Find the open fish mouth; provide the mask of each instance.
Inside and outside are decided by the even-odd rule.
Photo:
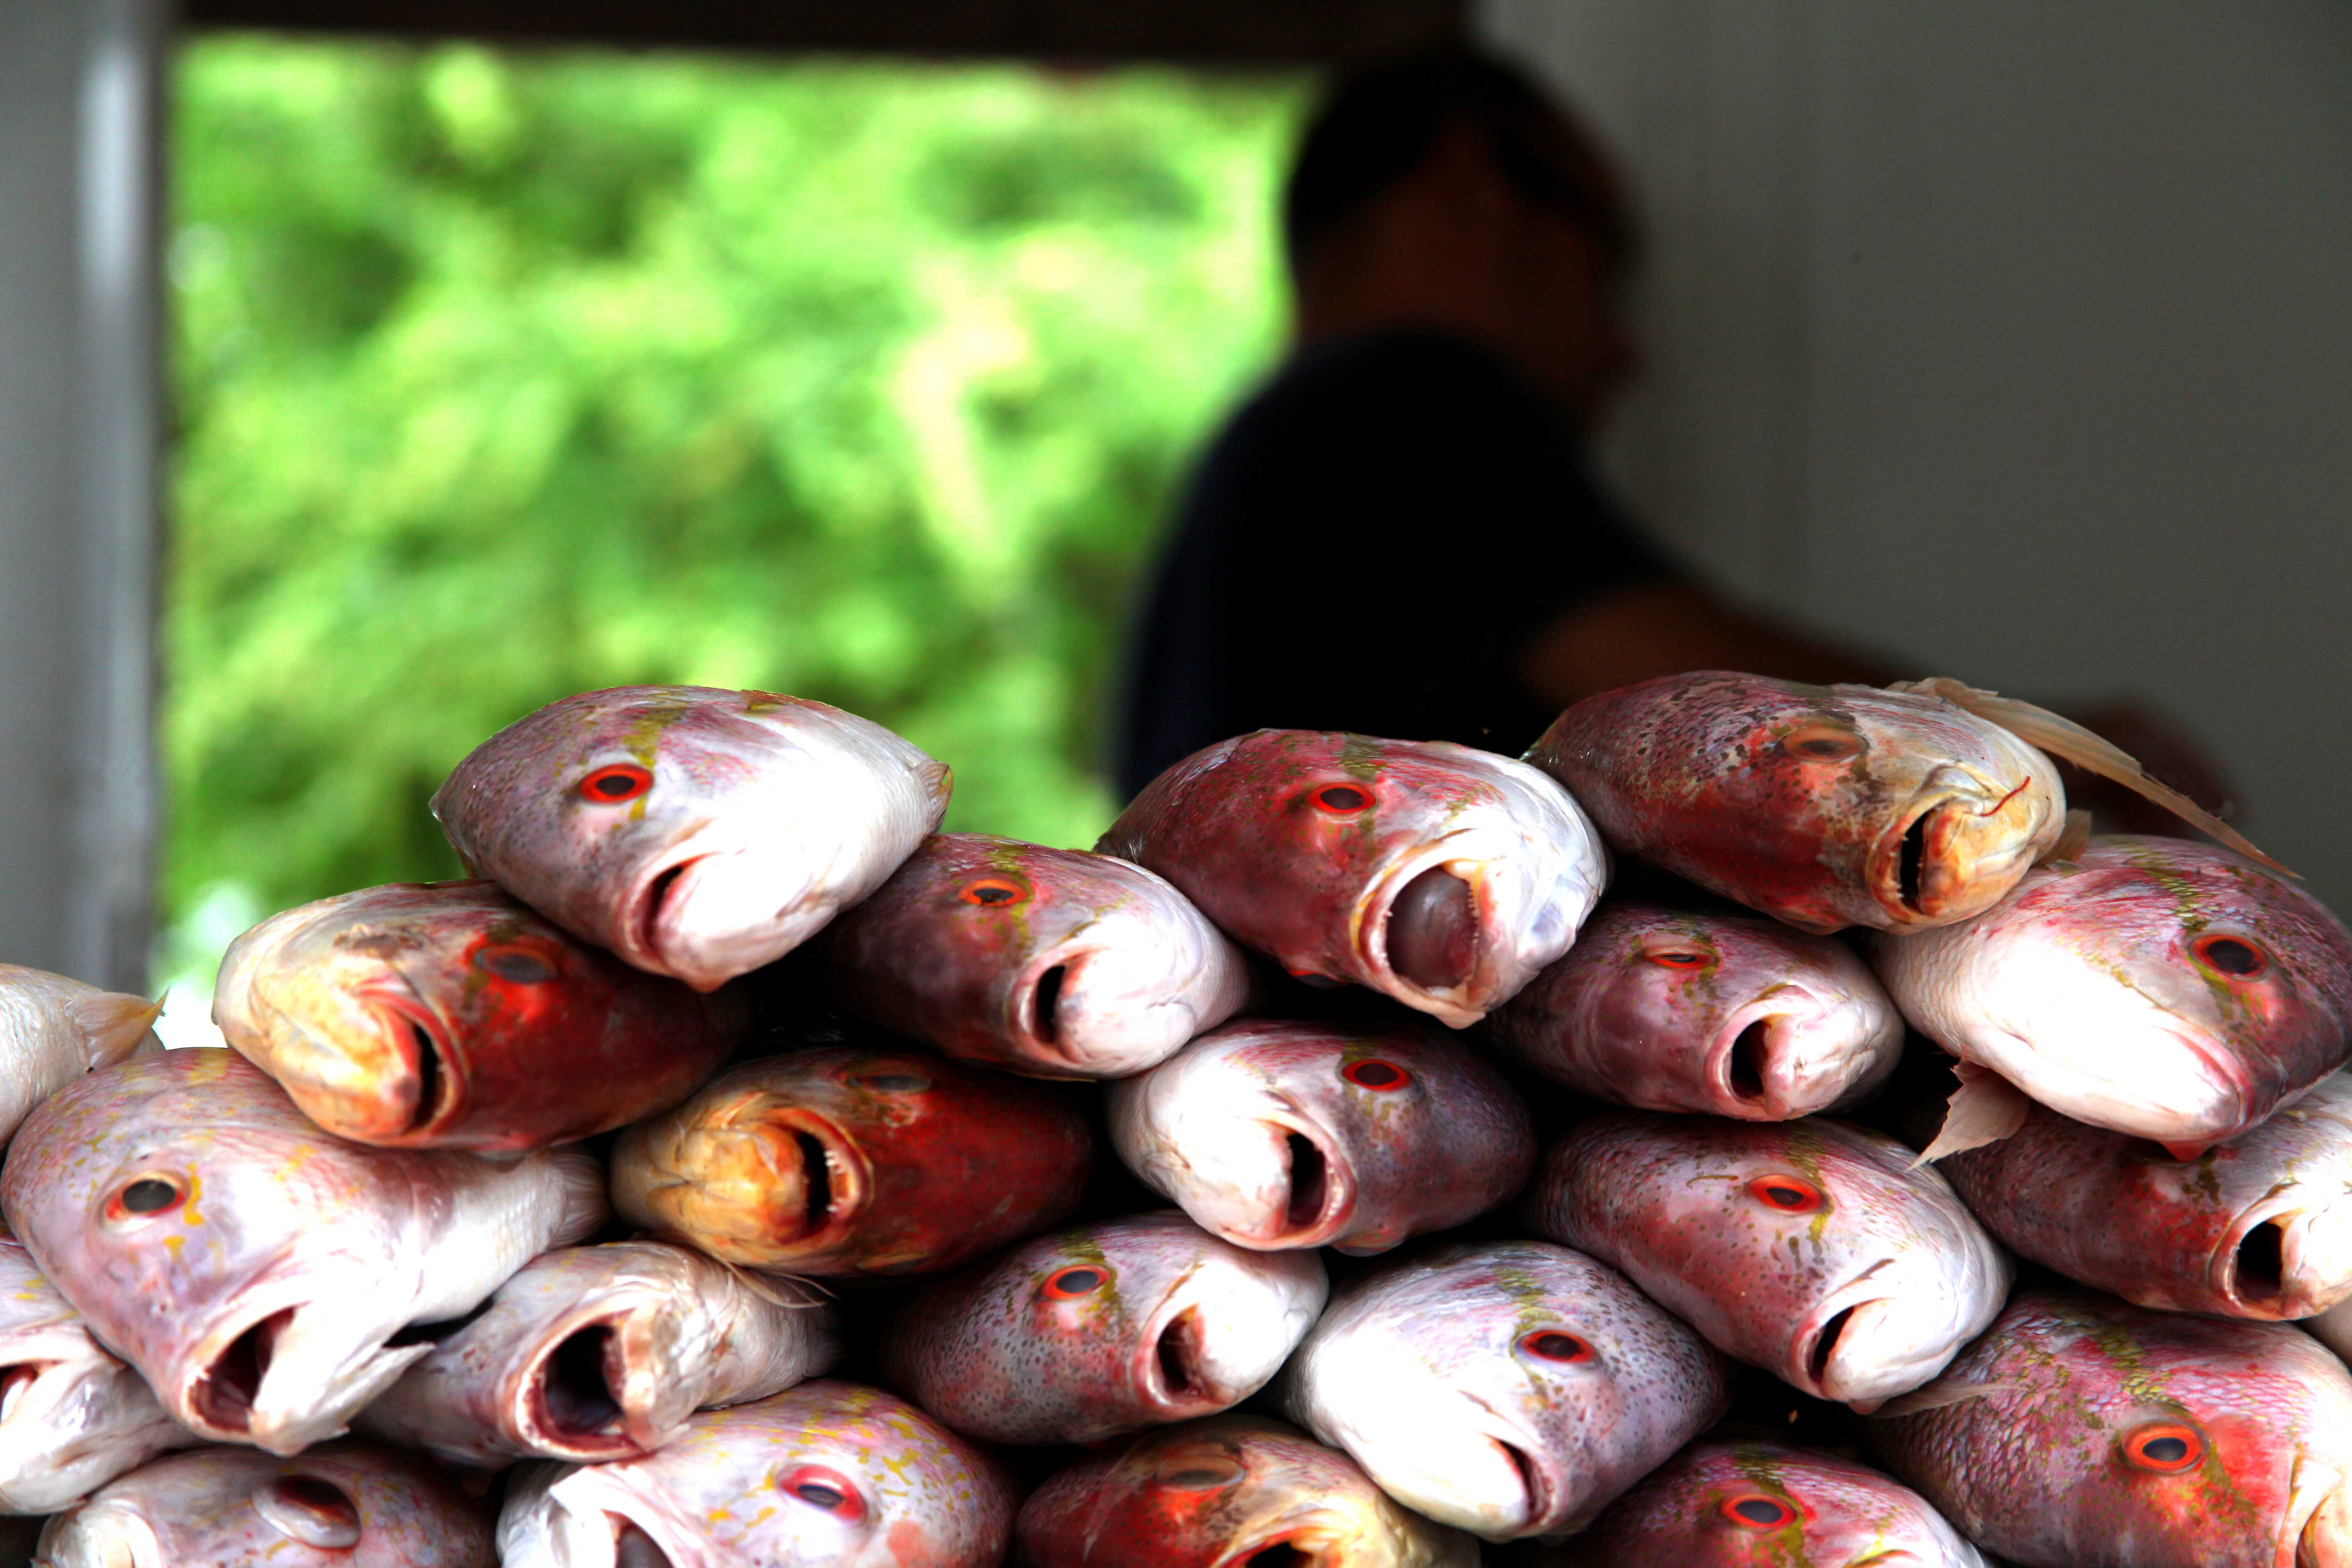
[[[1874,1408],[1883,1397],[1867,1385],[1873,1369],[1849,1364],[1873,1328],[1895,1305],[1875,1277],[1895,1267],[1893,1258],[1881,1258],[1816,1304],[1800,1323],[1790,1342],[1790,1364],[1781,1369],[1780,1376],[1801,1391],[1825,1400],[1865,1404]],[[1900,1373],[1902,1366],[1885,1369],[1889,1373]]]
[[[2279,1543],[2294,1542],[2294,1568],[2352,1568],[2352,1493],[2347,1493],[2346,1476],[2334,1467],[2309,1458],[2298,1458],[2291,1480],[2290,1500]]]
[[[1490,1435],[1487,1438],[1516,1479],[1518,1490],[1517,1510],[1505,1510],[1510,1533],[1517,1534],[1537,1530],[1552,1519],[1552,1510],[1557,1506],[1559,1490],[1531,1447]]]
[[[658,1422],[646,1396],[656,1393],[659,1369],[635,1365],[646,1335],[639,1309],[605,1304],[568,1316],[547,1333],[512,1377],[505,1400],[518,1436],[541,1451],[587,1464],[650,1451],[659,1438]]]
[[[2241,1214],[2215,1248],[2208,1270],[2214,1286],[2245,1316],[2273,1320],[2296,1320],[2317,1314],[2344,1299],[2352,1283],[2352,1259],[2330,1246],[2324,1217],[2304,1207],[2302,1195],[2289,1187]]]
[[[1288,1529],[1276,1534],[1251,1540],[1217,1558],[1211,1568],[1314,1568],[1327,1562],[1334,1547],[1343,1547],[1344,1543],[1327,1531],[1307,1527]]]
[[[365,1302],[263,1296],[206,1334],[180,1364],[185,1369],[156,1384],[172,1414],[198,1435],[214,1440],[247,1443],[286,1456],[340,1432],[350,1415],[433,1349],[430,1342],[388,1348],[389,1331],[374,1333],[378,1320]]]
[[[1100,950],[1088,946],[1057,948],[1033,961],[1019,974],[1007,997],[1006,1016],[1013,1034],[1037,1058],[1067,1065],[1072,1078],[1095,1076],[1079,1070],[1078,1064],[1085,1053],[1086,1019],[1076,999],[1087,966]]]
[[[1805,1025],[1820,1021],[1828,1011],[1811,994],[1783,984],[1737,1010],[1719,1030],[1709,1050],[1706,1072],[1723,1114],[1744,1119],[1781,1121],[1822,1107],[1797,1103],[1792,1095],[1806,1086],[1790,1081],[1793,1075],[1784,1058],[1792,1046],[1790,1037]]]
[[[184,1384],[178,1415],[204,1436],[227,1440],[249,1439],[253,1434],[255,1412],[278,1345],[302,1303],[261,1310],[219,1331],[198,1352],[196,1367]]]
[[[444,1023],[414,996],[376,991],[366,998],[382,1022],[390,1057],[400,1065],[399,1077],[383,1086],[372,1109],[369,1127],[352,1130],[377,1138],[410,1138],[429,1135],[459,1113],[463,1079]]]
[[[758,1138],[760,1156],[777,1179],[773,1184],[776,1201],[769,1208],[764,1227],[772,1245],[790,1255],[820,1252],[843,1241],[862,1215],[871,1193],[870,1173],[853,1140],[827,1117],[800,1107],[776,1107],[766,1111],[756,1126],[737,1129]]]
[[[1360,960],[1378,981],[1391,985],[1450,1026],[1462,1027],[1484,1016],[1505,954],[1507,933],[1498,910],[1493,860],[1457,834],[1423,847],[1395,862],[1367,891],[1353,913],[1350,939]]]
[[[1282,1145],[1286,1166],[1281,1202],[1270,1209],[1250,1240],[1265,1248],[1287,1250],[1327,1245],[1352,1218],[1356,1191],[1352,1169],[1328,1132],[1301,1115],[1264,1117],[1260,1125]]]
[[[54,1390],[40,1390],[41,1381],[65,1363],[58,1361],[26,1360],[0,1366],[0,1426],[4,1426],[15,1417],[46,1407],[54,1407],[59,1401]],[[38,1397],[39,1393],[48,1393],[48,1398]],[[50,1379],[52,1383],[69,1380]]]
[[[677,946],[697,867],[710,857],[707,851],[679,854],[648,870],[624,904],[625,916],[618,925],[626,958],[667,972],[688,957],[672,950]]]
[[[1999,794],[1970,779],[1971,788],[1930,787],[1910,803],[1873,848],[1867,870],[1868,886],[1895,930],[1948,923],[1981,912],[2009,889],[2034,851],[2036,823],[2016,820],[2011,806],[2033,783],[2030,778],[2007,794]]]
[[[1167,1420],[1213,1412],[1232,1403],[1232,1392],[1220,1384],[1207,1353],[1206,1331],[1201,1305],[1181,1291],[1171,1292],[1149,1319],[1133,1363],[1133,1382],[1150,1405],[1164,1413]]]

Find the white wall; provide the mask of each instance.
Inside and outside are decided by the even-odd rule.
[[[1920,670],[2057,699],[2136,691],[2171,708],[2219,750],[2239,778],[2252,835],[2352,915],[2352,10],[2336,0],[2094,0],[1887,5],[1881,0],[1485,0],[1486,33],[1559,81],[1630,164],[1656,238],[1643,306],[1652,379],[1617,432],[1612,461],[1642,511],[1728,588],[1898,653]]]
[[[150,729],[156,452],[153,124],[160,16],[154,0],[7,0],[0,14],[0,962],[26,963],[131,990],[144,984],[154,812]]]

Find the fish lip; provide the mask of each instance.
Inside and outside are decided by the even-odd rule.
[[[1958,807],[1976,820],[1993,816],[2015,791],[2000,794],[1969,775],[1967,787],[1955,786],[1948,771],[1940,768],[1948,782],[1927,784],[1916,795],[1874,847],[1867,861],[1866,881],[1873,899],[1892,921],[1886,929],[1896,931],[1948,923],[1971,916],[1995,901],[2007,884],[2000,876],[2016,859],[2030,858],[2036,850],[2034,833],[2021,834],[2005,851],[1973,853],[1969,864],[1979,872],[1974,885],[1994,896],[1970,900],[1949,895],[1930,904],[1923,880],[1921,903],[1916,906],[1903,900],[1901,883],[1902,846],[1915,825],[1933,812]],[[2019,791],[2032,784],[2030,777]]]
[[[620,1430],[610,1435],[583,1434],[562,1425],[548,1407],[545,1386],[550,1363],[565,1343],[584,1330],[605,1327],[625,1362],[631,1348],[631,1329],[639,1327],[651,1303],[615,1300],[608,1294],[578,1304],[548,1325],[534,1340],[530,1353],[518,1357],[501,1382],[499,1404],[518,1436],[541,1453],[581,1463],[593,1463],[650,1452],[661,1438],[644,1397],[650,1381],[631,1364],[616,1390]]]
[[[1895,931],[1932,922],[1937,912],[1906,902],[1901,890],[1901,867],[1904,842],[1916,824],[1932,813],[1969,799],[1947,787],[1925,789],[1912,799],[1874,847],[1868,861],[1867,880],[1873,898],[1893,920]]]
[[[357,993],[364,1004],[384,1019],[395,1052],[405,1071],[397,1091],[398,1116],[382,1130],[345,1133],[376,1142],[391,1137],[402,1142],[432,1138],[446,1130],[462,1112],[464,1073],[448,1028],[436,1012],[409,988],[366,986]],[[425,1078],[411,1030],[422,1031],[437,1058],[436,1103],[429,1107],[420,1103]]]
[[[1352,1217],[1358,1191],[1352,1166],[1342,1158],[1338,1144],[1325,1130],[1293,1107],[1286,1104],[1259,1116],[1262,1123],[1304,1138],[1315,1145],[1323,1159],[1326,1185],[1325,1200],[1313,1224],[1297,1230],[1280,1228],[1280,1215],[1268,1235],[1250,1237],[1247,1244],[1268,1250],[1289,1250],[1329,1245]]]
[[[166,1401],[173,1415],[192,1430],[215,1441],[257,1443],[253,1415],[261,1403],[260,1394],[268,1377],[268,1368],[260,1372],[247,1406],[245,1426],[233,1427],[216,1423],[203,1414],[199,1403],[200,1389],[215,1374],[224,1357],[245,1334],[280,1314],[288,1318],[314,1305],[316,1299],[306,1292],[298,1295],[281,1289],[253,1293],[249,1306],[236,1314],[226,1315],[181,1358],[184,1364],[167,1380],[171,1392]]]
[[[2298,1186],[2292,1184],[2268,1194],[2238,1215],[2218,1241],[2209,1260],[2207,1274],[2210,1287],[2247,1317],[2273,1321],[2293,1320],[2311,1316],[2333,1304],[2317,1294],[2312,1270],[2302,1265],[2312,1217]],[[2280,1289],[2276,1298],[2259,1301],[2248,1299],[2237,1287],[2237,1251],[2246,1237],[2263,1225],[2282,1222]]]
[[[2294,1543],[2296,1549],[2293,1563],[2317,1568],[2352,1568],[2352,1495],[2347,1495],[2347,1477],[2334,1468],[2302,1458],[2296,1462],[2290,1482],[2290,1498],[2280,1537],[2280,1544]]]
[[[1498,942],[1492,939],[1500,924],[1490,867],[1497,857],[1475,829],[1462,829],[1421,846],[1393,862],[1360,897],[1350,915],[1349,939],[1351,950],[1380,987],[1398,995],[1421,999],[1413,1005],[1456,1029],[1479,1021],[1490,1008],[1474,1000],[1493,989],[1499,966]],[[1455,875],[1470,888],[1479,935],[1472,972],[1460,984],[1440,990],[1429,990],[1398,973],[1390,963],[1386,947],[1387,924],[1394,901],[1411,882],[1424,872],[1442,867]]]
[[[667,974],[676,974],[678,959],[664,951],[662,923],[679,907],[678,885],[689,879],[695,867],[716,853],[693,842],[698,835],[689,834],[686,839],[647,865],[618,904],[622,918],[616,922],[617,952],[635,966]]]
[[[2225,1053],[2218,1055],[2191,1031],[2175,1028],[2165,1032],[2189,1053],[2230,1093],[2233,1102],[2231,1125],[2203,1139],[2204,1149],[2235,1136],[2248,1127],[2252,1086],[2250,1077],[2242,1064]]]
[[[1730,1082],[1737,1042],[1751,1025],[1778,1018],[1819,1020],[1832,1010],[1812,993],[1790,982],[1780,982],[1731,1013],[1709,1047],[1706,1068],[1708,1086],[1718,1095],[1719,1114],[1748,1120],[1781,1121],[1825,1108],[1828,1103],[1799,1105],[1769,1068],[1760,1075],[1762,1089],[1756,1097],[1740,1096]],[[1767,1040],[1777,1044],[1778,1031],[1768,1031]],[[1769,1053],[1768,1063],[1779,1059],[1778,1053]]]
[[[1836,1403],[1846,1403],[1845,1397],[1829,1392],[1826,1378],[1833,1367],[1824,1364],[1822,1380],[1816,1380],[1811,1369],[1820,1338],[1831,1321],[1844,1313],[1892,1299],[1877,1287],[1876,1276],[1895,1267],[1896,1259],[1884,1257],[1825,1296],[1801,1319],[1790,1339],[1789,1359],[1780,1373],[1785,1381],[1811,1396]]]
[[[1189,1274],[1170,1290],[1146,1321],[1145,1332],[1139,1337],[1133,1367],[1133,1382],[1147,1404],[1168,1421],[1208,1414],[1230,1403],[1223,1390],[1210,1387],[1204,1382],[1208,1370],[1205,1357],[1200,1353],[1201,1329],[1200,1306],[1182,1287],[1192,1278]],[[1181,1393],[1170,1392],[1163,1373],[1160,1352],[1163,1336],[1181,1326],[1192,1351],[1190,1361],[1202,1375],[1193,1387]]]
[[[1056,967],[1066,970],[1062,994],[1066,994],[1089,959],[1101,951],[1100,944],[1067,942],[1051,949],[1024,964],[1009,988],[1005,1006],[1007,1026],[1025,1058],[1024,1068],[1058,1063],[1073,1079],[1096,1076],[1082,1069],[1081,1052],[1060,1032],[1051,1041],[1039,1035],[1034,1027],[1036,992],[1045,975]]]

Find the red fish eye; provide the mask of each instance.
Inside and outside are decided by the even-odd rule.
[[[1220,1490],[1232,1486],[1243,1478],[1244,1468],[1234,1459],[1219,1457],[1181,1458],[1160,1471],[1155,1479],[1161,1488],[1173,1491],[1193,1493]]]
[[[1349,815],[1363,810],[1371,804],[1372,797],[1366,790],[1348,785],[1328,785],[1312,793],[1310,799],[1318,809],[1333,815]]]
[[[824,1467],[803,1464],[779,1479],[778,1488],[811,1506],[849,1521],[858,1519],[865,1512],[861,1497],[848,1480],[838,1472]]]
[[[2191,942],[2191,951],[2198,960],[2208,968],[2234,978],[2249,978],[2261,974],[2268,966],[2268,958],[2262,949],[2244,938],[2217,933],[2200,936]]]
[[[1649,962],[1669,969],[1688,971],[1706,967],[1713,962],[1713,955],[1701,950],[1683,949],[1662,949],[1647,951],[1643,955]]]
[[[1384,1092],[1402,1089],[1411,1081],[1408,1073],[1393,1064],[1378,1058],[1365,1058],[1349,1063],[1341,1069],[1341,1076],[1349,1082],[1367,1089]]]
[[[1018,883],[1003,878],[982,878],[968,884],[961,890],[960,897],[966,903],[991,908],[1003,907],[1024,901],[1029,897],[1028,889]]]
[[[1782,1174],[1759,1177],[1749,1184],[1748,1190],[1758,1201],[1777,1211],[1792,1214],[1815,1212],[1823,1207],[1827,1199],[1816,1185],[1799,1177]]]
[[[476,966],[497,978],[517,984],[539,984],[557,978],[557,969],[545,957],[526,948],[512,946],[489,946],[478,951],[473,961]]]
[[[637,799],[650,791],[654,781],[652,773],[646,768],[632,763],[616,763],[596,769],[583,777],[577,786],[581,798],[594,804],[622,804]]]
[[[1843,762],[1860,755],[1864,749],[1864,740],[1851,730],[1830,723],[1814,722],[1801,725],[1783,737],[1780,743],[1784,753],[1806,761]]]
[[[174,1183],[159,1177],[145,1177],[128,1184],[109,1199],[105,1211],[107,1219],[117,1221],[136,1217],[145,1217],[165,1212],[182,1203],[185,1194]]]
[[[1776,1530],[1784,1528],[1798,1519],[1797,1511],[1783,1500],[1760,1493],[1747,1493],[1727,1499],[1721,1508],[1722,1517],[1743,1528],[1759,1530]]]
[[[1540,1360],[1562,1363],[1575,1363],[1591,1360],[1594,1353],[1591,1344],[1575,1336],[1554,1329],[1532,1332],[1523,1337],[1519,1342],[1520,1349],[1527,1354]]]
[[[2127,1436],[2124,1444],[2125,1454],[2131,1463],[2145,1469],[2166,1474],[2181,1472],[2199,1466],[2205,1453],[2205,1442],[2200,1433],[2189,1426],[2177,1423],[2157,1423],[2139,1427]]]
[[[1049,1276],[1044,1283],[1043,1291],[1049,1298],[1058,1300],[1076,1300],[1093,1293],[1104,1284],[1109,1276],[1107,1270],[1097,1267],[1081,1265],[1065,1268]]]

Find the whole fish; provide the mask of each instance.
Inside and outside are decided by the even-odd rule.
[[[1575,946],[1484,1022],[1486,1036],[1539,1073],[1585,1094],[1643,1110],[1699,1112],[1754,1121],[1790,1120],[1863,1100],[1892,1073],[1904,1040],[1901,1016],[1860,957],[1842,942],[1757,918],[1684,911],[1647,903],[1605,903],[1586,924]]]
[[[2013,1278],[2011,1264],[1938,1174],[1894,1140],[1826,1119],[1760,1123],[1615,1111],[1581,1123],[1553,1145],[1528,1201],[1529,1223],[1540,1233],[1613,1265],[1717,1348],[1814,1396],[1866,1410],[1935,1376],[1999,1311]]]
[[[526,1456],[593,1462],[648,1452],[671,1440],[696,1409],[760,1399],[830,1368],[840,1350],[832,1310],[812,1293],[767,1287],[756,1291],[727,1265],[662,1242],[631,1241],[550,1252],[532,1261],[500,1287],[483,1313],[449,1334],[362,1414],[359,1425],[371,1434],[428,1452],[447,1465],[492,1469]]]
[[[1911,1413],[1874,1424],[1874,1442],[1893,1468],[1980,1548],[2029,1568],[2340,1568],[2352,1563],[2352,1375],[2319,1345],[2292,1327],[2150,1312],[2075,1290],[2024,1289],[1938,1381],[1905,1402]]]
[[[2326,909],[2283,877],[2221,848],[2168,838],[2103,837],[2065,861],[2038,868],[1999,903],[1965,925],[1872,945],[1872,962],[1911,1024],[1973,1067],[1931,1157],[2002,1135],[2023,1121],[2028,1097],[2074,1120],[2158,1142],[2185,1159],[2246,1131],[2344,1065],[2352,1049],[2352,935]]]
[[[615,1208],[635,1225],[684,1239],[715,1258],[749,1268],[818,1277],[942,1270],[1067,1217],[1079,1201],[1089,1163],[1091,1134],[1066,1090],[970,1068],[922,1050],[845,1046],[813,1048],[745,1064],[724,1073],[681,1106],[627,1130],[613,1151],[612,1190]]]
[[[1145,1069],[1237,1011],[1248,995],[1249,978],[1244,955],[1164,879],[1114,857],[1043,847],[1000,837],[934,835],[874,894],[835,923],[824,943],[834,993],[848,1011],[887,1028],[928,1041],[950,1056],[1034,1076],[1069,1079],[1115,1078]]]
[[[1389,1500],[1351,1460],[1284,1424],[1252,1415],[1227,1415],[1146,1432],[1113,1453],[1088,1456],[1055,1474],[1028,1498],[1015,1521],[1016,1558],[1030,1568],[1230,1568],[1313,1564],[1317,1568],[1477,1568],[1476,1542],[1466,1534],[1414,1515]]]
[[[611,950],[631,964],[708,990],[783,955],[878,886],[938,824],[950,796],[950,770],[881,726],[819,702],[763,692],[652,685],[590,692],[562,700],[509,725],[466,757],[433,797],[432,810],[465,862],[581,938]]]
[[[1322,1440],[1346,1450],[1391,1498],[1421,1513],[1493,1541],[1569,1534],[1726,1412],[1730,1394],[1725,1364],[1704,1342],[1613,1270],[1568,1249],[1538,1241],[1446,1247],[1411,1261],[1385,1265],[1340,1290],[1283,1374],[1287,1411]]]
[[[717,1070],[747,1033],[752,1008],[738,987],[707,996],[677,981],[638,971],[567,934],[487,881],[375,887],[276,914],[233,942],[222,963],[212,1015],[231,1046],[278,1080],[315,1123],[336,1135],[377,1145],[518,1152],[604,1132],[675,1105]]]
[[[1307,731],[1261,731],[1209,747],[1164,772],[1138,795],[1096,847],[1164,875],[1225,932],[1313,982],[1364,984],[1458,1028],[1478,1020],[1568,949],[1607,880],[1607,858],[1591,824],[1569,794],[1528,764],[1448,742],[1412,742]]]
[[[79,1500],[95,1488],[169,1448],[193,1445],[199,1439],[169,1417],[140,1375],[97,1342],[78,1312],[43,1277],[20,1244],[0,1241],[0,1513],[47,1514]]]
[[[926,1287],[908,1304],[881,1346],[887,1380],[951,1427],[979,1440],[1002,1443],[1084,1442],[1225,1410],[1265,1386],[1317,1318],[1328,1292],[1324,1268],[1314,1251],[1263,1253],[1231,1247],[1174,1214],[1156,1214],[1072,1228],[1035,1238],[961,1275]]]
[[[1919,1495],[1878,1471],[1826,1455],[1757,1441],[1706,1441],[1692,1445],[1620,1499],[1556,1560],[1560,1568],[1749,1568],[1768,1564],[1813,1568],[1985,1568],[1985,1559]]]
[[[2308,1318],[2352,1297],[2352,1079],[2339,1073],[2268,1121],[2186,1163],[2149,1143],[2084,1125],[2037,1105],[2011,1137],[1947,1159],[1937,1167],[1988,1229],[2018,1254],[2073,1279],[2152,1309],[2271,1320]]]
[[[1130,1170],[1211,1232],[1241,1247],[1266,1249],[1330,1246],[1350,1254],[1379,1253],[1414,1235],[1457,1226],[1515,1195],[1533,1169],[1536,1146],[1532,1119],[1517,1092],[1495,1068],[1456,1041],[1423,1027],[1247,1020],[1203,1036],[1157,1068],[1108,1086],[1112,1142]]]
[[[81,1505],[51,1520],[42,1533],[37,1568],[496,1568],[492,1532],[481,1510],[429,1465],[417,1458],[359,1443],[338,1442],[289,1458],[239,1448],[210,1447],[154,1461],[105,1486]]]
[[[63,976],[17,965],[0,963],[0,1144],[5,1144],[26,1113],[46,1098],[87,1073],[137,1055],[162,1051],[151,1027],[163,1005],[134,995],[108,992]]]
[[[1005,1553],[1016,1494],[992,1462],[918,1408],[875,1388],[821,1379],[753,1403],[693,1415],[679,1439],[646,1457],[587,1466],[531,1465],[516,1474],[499,1523],[503,1568],[996,1568]]]
[[[433,1347],[388,1343],[404,1325],[463,1315],[537,1253],[583,1238],[605,1219],[603,1173],[588,1154],[556,1150],[499,1164],[457,1151],[387,1151],[336,1140],[310,1124],[273,1080],[232,1051],[198,1047],[125,1062],[87,1076],[45,1102],[25,1121],[0,1176],[0,1207],[46,1277],[82,1312],[93,1334],[142,1373],[172,1415],[204,1437],[291,1454],[341,1431],[350,1416]]]

